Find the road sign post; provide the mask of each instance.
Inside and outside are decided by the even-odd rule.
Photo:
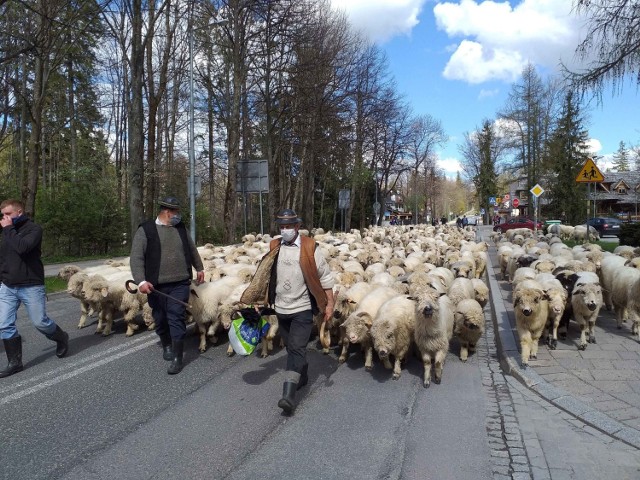
[[[537,233],[538,213],[538,197],[543,194],[545,190],[538,184],[535,185],[535,186],[531,188],[530,192],[534,195],[534,233]]]

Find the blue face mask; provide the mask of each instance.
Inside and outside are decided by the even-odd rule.
[[[175,226],[180,223],[181,219],[181,215],[179,213],[177,214],[176,214],[169,219],[169,222],[171,226]]]

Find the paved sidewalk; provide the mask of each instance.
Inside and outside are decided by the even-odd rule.
[[[542,344],[538,352],[538,359],[531,361],[528,369],[524,370],[520,367],[519,343],[515,326],[515,318],[511,301],[511,288],[510,283],[498,280],[499,274],[495,245],[489,239],[491,226],[478,228],[479,236],[489,244],[490,263],[487,269],[496,334],[496,339],[504,371],[514,377],[555,406],[600,431],[635,448],[640,450],[640,345],[631,334],[628,321],[619,331],[616,327],[614,315],[602,308],[596,326],[596,344],[589,344],[585,351],[577,350],[578,329],[575,323],[571,323],[567,340],[559,340],[557,350],[553,351]]]

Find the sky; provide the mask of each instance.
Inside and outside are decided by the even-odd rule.
[[[463,142],[464,134],[478,129],[484,119],[494,120],[505,104],[513,83],[520,81],[523,68],[529,61],[543,79],[558,74],[561,61],[570,67],[578,67],[575,50],[581,39],[583,21],[572,12],[572,0],[477,1],[473,0],[442,1],[434,0],[331,0],[334,7],[345,11],[353,27],[359,30],[384,51],[399,92],[408,100],[416,115],[428,114],[441,122],[449,140],[438,152],[440,166],[452,177],[460,168],[459,145]],[[610,85],[605,89],[600,106],[594,102],[586,109],[589,119],[587,124],[592,150],[599,168],[604,171],[611,165],[611,158],[623,141],[627,147],[640,144],[640,94],[633,82],[625,84],[621,93],[614,93]]]

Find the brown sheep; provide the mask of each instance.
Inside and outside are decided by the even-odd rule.
[[[483,335],[485,327],[485,319],[482,307],[476,300],[470,299],[464,299],[459,302],[454,311],[454,327],[453,332],[460,342],[460,360],[466,363],[469,353],[475,352],[475,347],[478,341]]]

